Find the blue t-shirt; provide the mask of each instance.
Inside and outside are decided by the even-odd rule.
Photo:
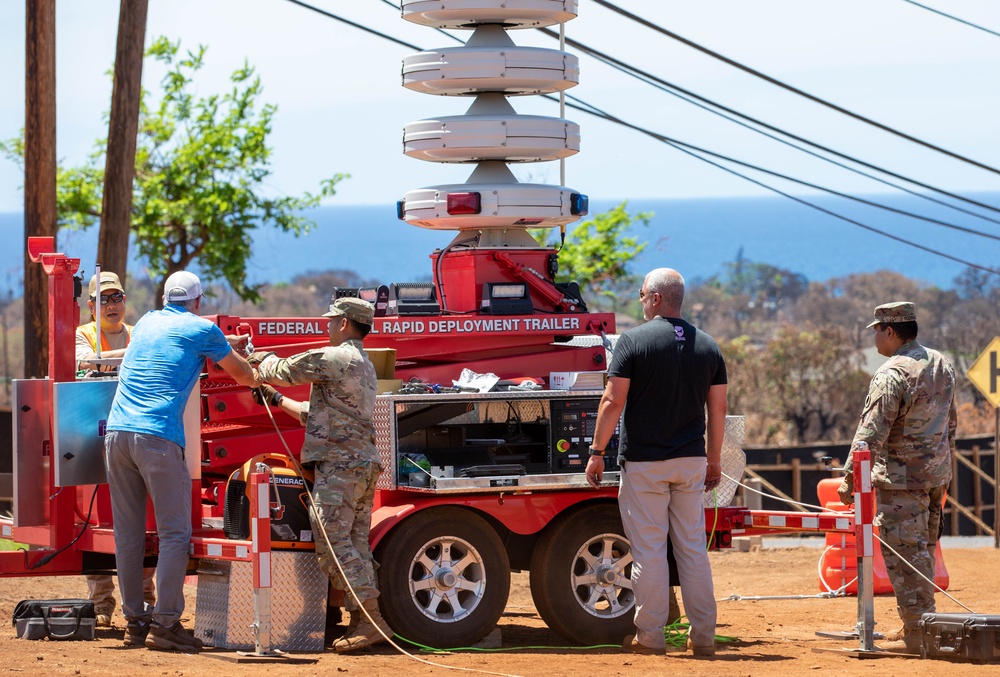
[[[155,435],[184,446],[183,412],[192,389],[201,372],[205,357],[217,363],[226,357],[232,349],[218,326],[178,305],[169,305],[162,309],[148,312],[135,326],[119,372],[119,382],[108,419],[107,429]]]

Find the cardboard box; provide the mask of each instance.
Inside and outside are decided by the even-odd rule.
[[[603,390],[606,383],[606,372],[587,372],[579,371],[577,372],[550,372],[549,383],[550,390]]]
[[[375,368],[378,379],[393,379],[396,359],[396,350],[389,348],[371,348],[369,349],[364,349]]]
[[[383,379],[379,378],[377,382],[377,394],[390,393],[396,392],[401,388],[403,383],[401,379]]]

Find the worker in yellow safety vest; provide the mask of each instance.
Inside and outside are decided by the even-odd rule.
[[[76,331],[76,352],[77,370],[90,369],[101,371],[115,371],[116,367],[112,365],[100,365],[91,361],[97,359],[97,328],[98,316],[100,323],[100,358],[119,358],[123,356],[129,343],[132,327],[124,322],[126,296],[118,275],[111,272],[101,272],[100,277],[100,291],[98,292],[97,275],[93,276],[90,281],[87,305],[92,317],[90,322],[79,326]]]
[[[117,366],[113,364],[99,364],[91,360],[97,360],[97,322],[100,317],[100,358],[122,358],[129,343],[132,326],[125,323],[126,295],[118,275],[112,272],[100,272],[99,292],[97,275],[92,276],[89,285],[89,294],[87,306],[91,314],[91,322],[78,326],[75,337],[77,370],[117,371]],[[86,576],[88,587],[88,597],[94,604],[97,627],[110,627],[115,605],[113,576],[105,574],[91,574]],[[144,573],[144,601],[151,607],[155,605],[154,577],[156,568],[145,568]]]

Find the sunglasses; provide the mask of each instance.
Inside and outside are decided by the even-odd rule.
[[[121,292],[117,292],[107,295],[101,295],[100,300],[100,304],[103,306],[112,303],[119,304],[124,300],[125,294]],[[90,299],[92,302],[96,300],[92,295]]]

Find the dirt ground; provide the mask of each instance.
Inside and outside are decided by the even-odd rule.
[[[0,672],[54,675],[186,675],[311,675],[341,673],[402,676],[452,673],[448,668],[502,675],[667,674],[758,677],[824,675],[904,674],[961,677],[1000,674],[1000,664],[981,665],[897,656],[857,659],[840,651],[857,648],[858,640],[833,640],[817,637],[815,632],[852,630],[856,619],[857,598],[745,599],[760,596],[812,596],[818,593],[817,565],[822,549],[800,547],[716,552],[711,555],[719,608],[719,634],[734,637],[736,642],[721,645],[715,659],[696,659],[684,652],[670,653],[665,657],[627,655],[617,648],[581,649],[565,646],[565,641],[544,626],[532,603],[525,573],[515,574],[508,605],[501,622],[503,651],[425,656],[418,661],[384,645],[370,652],[351,655],[324,654],[294,655],[316,661],[309,664],[240,664],[232,662],[233,652],[207,651],[195,656],[123,648],[122,618],[115,616],[116,629],[98,631],[98,638],[90,643],[18,640],[10,623],[0,628]],[[976,613],[1000,613],[1000,552],[991,548],[955,548],[943,551],[951,582],[950,593]],[[84,597],[87,591],[83,577],[0,579],[0,615],[9,619],[16,601],[26,598]],[[881,595],[875,599],[876,631],[889,631],[898,625],[892,598]],[[186,627],[194,626],[195,588],[189,585]],[[938,594],[938,612],[962,611],[960,605]]]

